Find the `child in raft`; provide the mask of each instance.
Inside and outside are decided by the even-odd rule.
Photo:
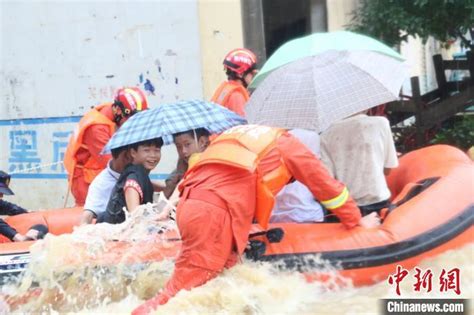
[[[124,222],[126,217],[124,207],[131,213],[140,205],[153,202],[153,191],[161,191],[163,187],[158,184],[151,181],[148,174],[157,166],[161,158],[161,148],[164,141],[160,138],[153,139],[131,144],[129,148],[129,152],[132,162],[122,172],[113,190],[106,208],[106,212],[99,222],[105,222],[115,224]]]

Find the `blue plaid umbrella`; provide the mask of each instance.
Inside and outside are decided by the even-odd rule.
[[[219,133],[236,125],[246,124],[246,120],[233,112],[217,104],[200,100],[191,100],[168,104],[163,104],[155,108],[137,113],[125,122],[112,137],[104,148],[102,153],[109,153],[111,149],[159,137],[163,138],[164,144],[169,144],[173,143],[172,134],[199,128],[205,128],[211,133]]]

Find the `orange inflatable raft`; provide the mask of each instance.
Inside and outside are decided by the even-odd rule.
[[[474,202],[474,164],[465,153],[453,147],[442,145],[438,145],[417,150],[407,154],[400,159],[400,167],[392,171],[387,180],[393,196],[392,204],[381,226],[373,229],[356,228],[348,231],[339,223],[325,223],[303,224],[288,223],[271,225],[268,231],[259,231],[256,225],[250,237],[252,248],[246,255],[257,260],[275,262],[289,269],[302,271],[311,279],[319,276],[320,258],[338,267],[342,275],[351,278],[355,285],[364,285],[387,279],[387,276],[395,271],[397,264],[409,269],[419,264],[421,260],[473,242]],[[81,211],[80,207],[15,216],[6,220],[23,233],[31,225],[38,223],[46,224],[52,234],[69,233],[78,222]],[[155,243],[144,243],[138,247],[124,242],[111,242],[102,262],[97,260],[97,264],[111,264],[123,252],[131,248],[139,248],[140,252],[133,255],[128,255],[130,264],[161,260],[168,257],[175,257],[179,250],[180,243],[176,236],[169,235],[172,246],[160,246]],[[4,275],[21,272],[28,262],[28,249],[32,242],[0,244],[0,272]]]

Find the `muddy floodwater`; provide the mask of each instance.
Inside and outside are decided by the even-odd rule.
[[[364,287],[353,287],[349,279],[341,279],[335,272],[329,281],[308,283],[302,274],[278,269],[269,264],[244,261],[201,287],[181,292],[167,304],[158,309],[156,314],[380,314],[379,300],[386,298],[457,298],[472,299],[474,280],[474,246],[470,245],[460,249],[450,251],[421,263],[418,267],[424,271],[429,269],[433,276],[431,292],[422,287],[420,291],[415,290],[415,271],[411,270],[400,284],[400,296],[395,293],[396,286],[386,281]],[[2,313],[18,312],[23,313],[66,314],[70,313],[87,314],[128,314],[146,299],[152,297],[166,282],[173,270],[173,262],[169,259],[159,262],[144,264],[124,264],[127,253],[122,254],[115,264],[104,266],[94,265],[93,261],[101,261],[105,244],[113,240],[130,239],[143,242],[163,229],[171,230],[176,228],[171,222],[158,227],[151,219],[147,222],[130,220],[125,224],[116,226],[104,225],[80,227],[72,235],[50,236],[33,246],[32,253],[32,262],[21,281],[2,286],[2,298],[0,305]],[[453,290],[441,291],[439,278],[443,270],[449,271],[459,268],[459,295]],[[468,314],[473,314],[472,302]]]

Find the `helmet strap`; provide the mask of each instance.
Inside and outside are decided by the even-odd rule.
[[[246,71],[240,76],[239,77],[240,80],[245,88],[249,87],[248,86],[248,84],[244,79],[247,74],[252,73],[255,69],[255,67],[253,66]]]
[[[242,83],[245,88],[249,87],[248,86],[248,85],[243,76],[241,77],[239,77],[239,79]]]
[[[114,122],[119,125],[123,118],[129,116],[130,110],[126,108],[125,107],[122,102],[115,100],[113,104],[116,108],[119,108],[121,112],[120,114],[114,113]]]

